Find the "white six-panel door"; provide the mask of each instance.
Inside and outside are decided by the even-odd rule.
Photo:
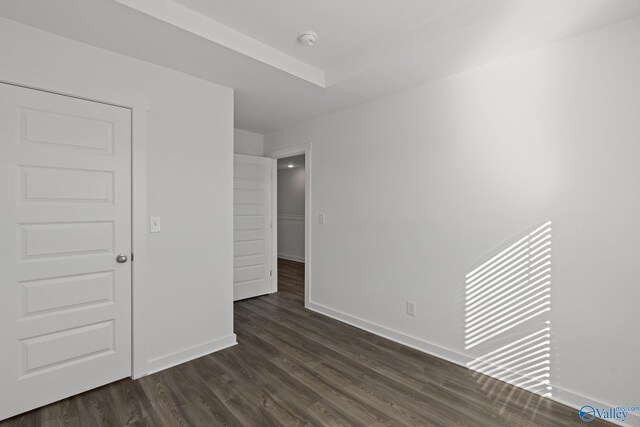
[[[234,300],[239,300],[275,292],[275,266],[273,260],[274,255],[273,196],[274,187],[272,183],[275,160],[268,158],[240,155],[235,155],[234,160]]]
[[[128,376],[131,372],[131,262],[117,263],[116,255],[131,253],[131,113],[127,109],[0,83],[0,420],[5,418]]]

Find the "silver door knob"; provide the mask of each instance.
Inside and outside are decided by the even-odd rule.
[[[128,258],[126,254],[119,254],[116,259],[118,263],[126,263],[128,260]]]

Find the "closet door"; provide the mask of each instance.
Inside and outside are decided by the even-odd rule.
[[[275,160],[269,158],[240,155],[235,155],[234,162],[234,300],[239,300],[275,292],[275,272],[273,244],[274,240],[273,213],[273,186]]]
[[[128,259],[131,252],[131,113],[128,109],[0,83],[0,349],[0,420],[131,375],[131,265]]]

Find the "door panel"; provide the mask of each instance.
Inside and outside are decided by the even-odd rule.
[[[275,291],[272,278],[273,263],[272,198],[273,185],[272,184],[274,159],[241,155],[236,155],[234,162],[234,300],[244,299],[273,292]]]
[[[44,202],[61,203],[66,201],[83,202],[96,202],[113,203],[114,181],[112,173],[103,171],[89,171],[81,169],[62,169],[39,167],[29,167],[19,166],[20,197],[22,202]]]
[[[131,113],[127,109],[0,83],[0,349],[0,420],[128,376],[131,371],[131,264],[118,264],[115,259],[118,253],[131,254]]]

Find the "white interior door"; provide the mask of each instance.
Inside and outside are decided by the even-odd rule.
[[[116,254],[131,254],[131,115],[128,109],[0,83],[0,420],[128,376],[131,372],[131,263],[117,263]]]
[[[273,184],[275,160],[268,158],[240,155],[235,155],[234,162],[234,300],[238,300],[276,292],[275,282],[274,247],[273,201],[275,189]]]

